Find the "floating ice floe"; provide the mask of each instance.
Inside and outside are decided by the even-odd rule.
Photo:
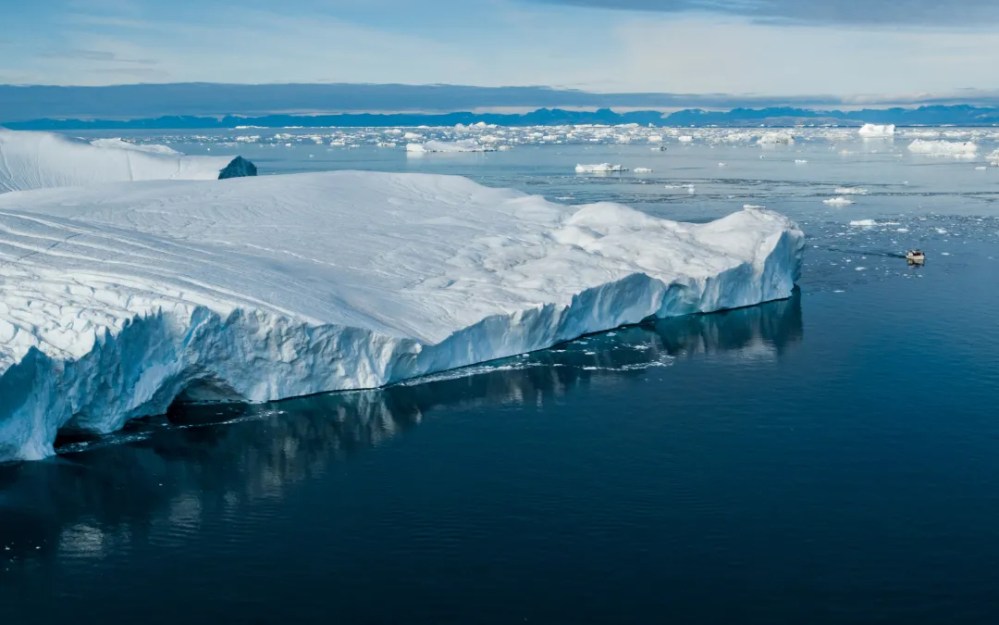
[[[599,174],[624,172],[628,170],[620,164],[601,163],[599,164],[577,164],[575,167],[575,172],[579,174]]]
[[[958,142],[939,140],[931,140],[915,139],[908,147],[909,151],[913,153],[931,156],[941,156],[959,158],[974,158],[977,153],[978,147],[975,143],[970,141]]]
[[[858,131],[859,136],[866,138],[889,138],[895,135],[896,126],[892,124],[882,125],[867,123],[862,126]]]
[[[511,190],[484,187],[462,177],[334,171],[205,182],[142,182],[0,194],[0,461],[50,456],[59,431],[112,432],[133,418],[164,413],[174,401],[263,401],[328,391],[368,388],[547,347],[562,341],[646,319],[740,307],[789,296],[800,269],[804,235],[791,221],[771,211],[745,210],[707,224],[673,223],[612,202],[570,207]]]
[[[255,175],[257,169],[248,161],[234,156],[185,156],[165,146],[139,145],[116,139],[102,139],[88,142],[46,132],[11,131],[0,128],[0,192],[56,187],[82,186],[105,182],[170,179],[177,180],[207,180],[244,175]]]
[[[839,206],[839,207],[851,205],[854,203],[853,200],[840,196],[835,197],[823,200],[823,203],[830,206]]]
[[[833,191],[838,195],[866,195],[869,191],[863,187],[838,187]]]
[[[762,134],[757,141],[758,144],[763,146],[772,145],[790,145],[795,143],[794,135],[788,131],[770,131]]]
[[[422,143],[408,143],[405,150],[409,153],[451,153],[484,152],[494,151],[497,149],[490,145],[483,145],[471,138],[450,142],[433,140]]]
[[[637,167],[633,169],[633,173],[638,174],[648,174],[653,172],[654,171],[650,168],[642,167]]]
[[[681,135],[677,137],[678,142],[683,143],[689,143],[693,142],[694,138],[692,135]]]

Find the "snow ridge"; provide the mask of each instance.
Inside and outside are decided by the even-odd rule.
[[[13,191],[57,187],[82,186],[106,182],[167,179],[206,180],[218,179],[222,170],[235,161],[232,156],[186,156],[165,146],[132,144],[119,139],[99,139],[89,142],[69,138],[58,134],[42,132],[11,131],[0,128],[0,193]],[[253,175],[245,165],[248,161],[239,158],[243,167],[240,175]]]

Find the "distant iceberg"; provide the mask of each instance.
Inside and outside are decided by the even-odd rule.
[[[770,131],[762,134],[757,141],[757,144],[764,146],[783,145],[791,145],[796,142],[792,133],[788,131]]]
[[[848,206],[854,204],[854,201],[842,196],[835,197],[823,200],[823,203],[830,206],[834,206],[839,207]]]
[[[598,164],[577,164],[574,171],[578,174],[595,174],[618,173],[627,171],[627,169],[619,164],[602,163]]]
[[[0,460],[41,458],[53,453],[53,442],[60,431],[113,432],[133,418],[164,413],[174,401],[238,400],[256,402],[336,390],[369,388],[546,347],[562,341],[646,319],[740,307],[788,297],[799,274],[804,234],[787,218],[765,210],[744,210],[709,224],[674,223],[611,202],[569,207],[511,190],[487,188],[463,178],[433,175],[333,172],[245,178],[222,182],[151,181],[0,194],[0,456]]]
[[[869,192],[865,187],[838,187],[833,191],[839,195],[865,195]]]
[[[862,126],[858,131],[859,136],[866,138],[892,138],[895,134],[896,126],[892,124],[882,125],[867,123]]]
[[[186,156],[166,146],[138,145],[118,139],[100,139],[88,142],[52,133],[41,132],[11,131],[0,128],[0,193],[12,191],[57,187],[82,186],[108,182],[169,179],[178,180],[216,180],[236,159],[231,156]],[[242,175],[255,175],[255,167],[244,159],[240,159]]]
[[[969,141],[961,142],[957,141],[931,140],[915,139],[908,147],[909,151],[913,153],[931,156],[947,156],[957,158],[974,158],[977,153],[978,147],[974,142]]]
[[[496,148],[490,145],[483,145],[473,139],[465,139],[451,142],[435,140],[428,141],[424,143],[408,143],[405,150],[410,153],[453,153],[476,152],[485,152],[496,151]]]

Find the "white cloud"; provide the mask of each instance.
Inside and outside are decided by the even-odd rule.
[[[378,5],[338,2],[302,2],[297,12],[264,8],[269,2],[248,0],[239,11],[207,4],[199,12],[174,10],[142,0],[69,0],[72,4],[37,25],[15,14],[0,61],[0,80],[56,84],[95,84],[182,81],[265,83],[274,82],[452,83],[487,86],[546,85],[602,91],[654,91],[687,93],[826,94],[864,99],[866,94],[950,92],[963,88],[995,89],[994,67],[999,66],[999,51],[992,32],[760,24],[745,17],[598,10],[513,0],[490,0],[458,6],[455,0],[430,1],[419,6],[400,0],[378,0]]]

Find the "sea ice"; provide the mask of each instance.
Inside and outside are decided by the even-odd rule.
[[[12,191],[54,187],[81,186],[106,182],[168,179],[205,180],[219,179],[220,175],[235,159],[231,156],[185,156],[165,146],[136,145],[117,139],[104,139],[86,142],[51,133],[41,132],[11,131],[0,128],[0,193]]]
[[[327,391],[367,388],[543,348],[583,335],[642,320],[744,306],[789,297],[800,268],[804,234],[788,219],[766,210],[744,210],[705,225],[666,221],[612,202],[570,207],[511,190],[486,188],[464,178],[433,175],[335,172],[245,178],[225,181],[151,181],[0,194],[0,460],[40,458],[52,454],[56,433],[68,430],[104,433],[120,429],[129,419],[163,413],[176,400],[240,400],[256,402]]]
[[[495,147],[488,145],[483,145],[473,139],[464,139],[451,142],[433,140],[422,143],[408,143],[405,150],[410,153],[452,153],[481,152],[496,151]]]
[[[839,196],[823,200],[823,203],[830,206],[834,206],[839,207],[852,205],[854,202],[846,197]]]
[[[956,158],[974,158],[979,147],[972,141],[959,142],[940,140],[931,140],[915,139],[908,147],[909,151],[916,154],[920,154],[932,156],[948,156]]]
[[[790,131],[770,131],[762,134],[756,142],[760,145],[766,146],[779,145],[789,145],[794,144],[795,140]]]
[[[579,174],[590,173],[614,173],[627,171],[628,170],[619,164],[602,163],[598,164],[577,164],[575,167],[575,172]]]
[[[858,131],[859,135],[864,138],[889,138],[894,136],[896,128],[894,124],[881,125],[866,123]]]

